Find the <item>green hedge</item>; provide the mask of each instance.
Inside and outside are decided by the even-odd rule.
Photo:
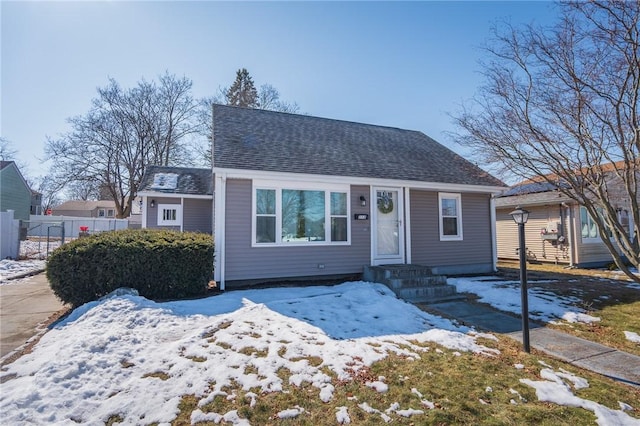
[[[209,282],[213,277],[213,265],[214,247],[212,237],[208,234],[144,229],[136,230],[110,231],[77,239],[58,248],[50,256],[47,263],[46,274],[54,293],[64,302],[76,307],[90,301],[96,300],[120,287],[136,288],[140,295],[153,300],[177,299],[205,294]]]

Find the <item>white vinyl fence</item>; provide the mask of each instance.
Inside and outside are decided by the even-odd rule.
[[[5,212],[0,212],[0,259],[18,259],[20,251],[20,221],[14,218],[14,210],[9,210]]]
[[[64,216],[53,216],[31,215],[28,224],[27,237],[73,239],[78,237],[82,228],[86,227],[89,234],[107,231],[126,229],[128,228],[128,219],[114,219]]]

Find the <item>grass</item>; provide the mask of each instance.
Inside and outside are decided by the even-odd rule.
[[[551,324],[548,326],[579,337],[640,356],[640,345],[626,339],[624,331],[640,333],[640,289],[629,287],[630,282],[623,276],[608,271],[580,269],[568,269],[552,264],[527,264],[529,280],[551,280],[551,282],[531,283],[530,286],[540,287],[560,295],[575,297],[579,299],[578,307],[586,310],[588,314],[601,318],[600,322],[590,324],[562,322],[560,326]],[[517,279],[519,268],[516,262],[503,262],[498,265],[500,274],[506,278]]]
[[[520,350],[520,345],[505,337],[499,337],[497,341],[480,339],[482,344],[501,350],[498,356],[489,356],[455,352],[431,343],[418,361],[393,355],[358,372],[349,380],[338,381],[334,376],[332,383],[335,387],[333,400],[323,404],[318,395],[320,390],[308,384],[298,387],[288,384],[288,370],[279,371],[279,375],[284,378],[283,392],[261,394],[258,388],[249,390],[258,394],[254,407],[246,395],[248,391],[237,386],[223,389],[229,395],[219,395],[209,405],[197,407],[198,399],[193,395],[183,395],[180,405],[180,413],[173,425],[189,425],[191,413],[196,409],[222,414],[235,410],[252,424],[267,425],[337,425],[335,414],[339,407],[347,407],[352,424],[375,425],[386,424],[381,415],[396,402],[403,409],[424,410],[423,414],[405,417],[393,412],[386,413],[394,424],[447,425],[467,424],[488,425],[512,425],[527,424],[550,425],[572,425],[595,424],[595,415],[590,411],[538,401],[534,389],[521,383],[520,379],[540,380],[541,360],[557,371],[562,369],[589,380],[590,387],[573,391],[578,396],[618,410],[620,400],[634,407],[635,411],[628,412],[631,416],[640,417],[640,389],[629,387],[537,353],[527,354]],[[278,419],[277,412],[297,406],[305,411],[293,419]],[[365,384],[369,381],[376,380],[382,375],[390,389],[382,394]],[[357,406],[365,402],[380,413],[369,413]],[[423,399],[435,404],[432,410],[422,404]],[[524,365],[521,369],[515,368],[516,363]]]

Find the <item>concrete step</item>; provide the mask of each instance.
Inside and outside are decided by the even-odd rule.
[[[456,287],[448,284],[445,276],[437,275],[433,275],[431,268],[420,265],[382,265],[378,266],[364,266],[363,279],[365,281],[382,283],[386,285],[400,298],[413,303],[431,303],[464,298],[456,293]]]
[[[428,287],[419,287],[405,288],[394,290],[394,292],[399,298],[415,303],[423,303],[427,302],[432,303],[436,301],[441,301],[447,299],[452,299],[465,296],[457,294],[455,286],[449,285],[444,286]]]
[[[447,280],[445,276],[439,275],[431,275],[429,276],[423,276],[411,278],[399,278],[389,279],[385,282],[390,288],[395,289],[417,287],[428,287],[447,286]]]
[[[387,279],[400,278],[411,278],[432,275],[431,268],[419,265],[381,265],[379,266],[365,266],[364,273],[364,279],[368,281],[377,282],[382,282]]]

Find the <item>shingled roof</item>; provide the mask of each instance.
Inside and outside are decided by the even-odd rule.
[[[139,192],[148,191],[170,194],[213,195],[213,184],[212,173],[211,169],[159,166],[149,166],[146,170],[140,185]]]
[[[310,116],[218,105],[213,105],[214,168],[329,175],[487,186],[505,186],[502,182],[421,132]]]

